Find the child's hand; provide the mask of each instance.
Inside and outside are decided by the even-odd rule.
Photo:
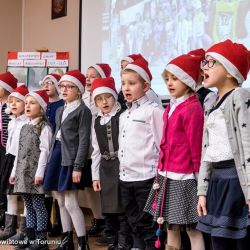
[[[199,196],[198,201],[197,209],[199,217],[200,216],[202,216],[207,215],[206,202],[206,196]]]
[[[41,185],[43,182],[43,177],[41,177],[35,176],[35,185]]]
[[[95,192],[101,191],[101,187],[100,182],[99,180],[95,180],[94,182],[93,180],[93,188]]]
[[[9,177],[9,183],[13,185],[14,185],[15,181],[15,177]]]
[[[77,171],[73,171],[72,174],[72,179],[73,183],[80,183],[81,177],[81,172]]]

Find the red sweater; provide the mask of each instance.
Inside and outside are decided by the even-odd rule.
[[[170,104],[166,109],[163,117],[164,121],[163,134],[160,147],[160,155],[159,159],[158,168],[161,171],[171,171],[171,172],[187,174],[194,173],[199,171],[201,156],[202,138],[204,119],[204,112],[199,101],[195,96],[191,96],[185,101],[176,107],[176,108],[168,119],[168,115],[170,108]]]

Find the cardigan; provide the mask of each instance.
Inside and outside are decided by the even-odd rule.
[[[64,108],[63,106],[59,107],[56,112],[56,130],[53,139],[52,147],[50,151],[50,158],[55,144],[57,132],[60,130],[61,132],[61,144],[62,160],[61,162],[62,166],[70,166],[72,165],[77,168],[82,168],[85,166],[89,150],[90,142],[90,138],[92,117],[91,112],[87,106],[82,101],[79,107],[73,111],[67,116],[63,122],[61,122]]]
[[[160,153],[158,165],[158,170],[163,171],[167,171],[186,174],[195,173],[199,171],[201,155],[202,133],[203,129],[204,117],[204,113],[199,101],[196,96],[192,96],[176,107],[176,108],[168,119],[168,114],[170,110],[170,105],[168,105],[165,112],[163,117],[164,121],[163,134],[160,147]]]
[[[240,184],[245,197],[246,201],[250,199],[250,93],[248,90],[241,88],[237,88],[226,98],[225,103],[224,110],[223,110],[225,117],[228,136],[233,155]],[[198,195],[204,195],[206,196],[208,188],[209,180],[212,170],[212,162],[206,162],[202,160],[199,176],[198,183]],[[203,134],[202,151],[202,159],[206,153],[206,149],[209,144],[208,137],[208,131],[205,125]],[[207,119],[209,114],[206,114],[205,122]]]

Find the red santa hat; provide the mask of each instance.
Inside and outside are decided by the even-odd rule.
[[[98,63],[96,64],[89,67],[91,67],[95,68],[100,75],[102,79],[103,78],[110,77],[111,75],[111,69],[109,65],[104,63]]]
[[[230,40],[228,38],[228,40],[216,44],[209,48],[206,52],[206,56],[209,55],[217,60],[224,66],[228,73],[232,75],[238,82],[240,84],[241,84],[247,79],[247,75],[249,71],[250,67],[250,53],[247,48],[243,45],[242,44],[234,43]]]
[[[18,80],[9,72],[5,72],[5,73],[0,74],[0,87],[4,88],[6,90],[11,93],[17,86],[17,84]]]
[[[59,82],[60,83],[64,81],[68,81],[71,82],[77,86],[82,94],[84,93],[86,82],[86,77],[78,70],[71,70],[73,71],[69,71],[62,76]]]
[[[25,101],[25,96],[29,93],[28,88],[24,85],[20,85],[19,87],[15,88],[11,94],[8,96],[10,97],[12,96],[17,98],[23,101]]]
[[[116,100],[118,96],[115,86],[115,82],[113,77],[108,77],[106,78],[98,78],[93,81],[91,88],[92,96],[94,100],[96,96],[105,93],[109,93],[113,95]]]
[[[165,70],[173,74],[174,75],[181,81],[195,91],[197,81],[198,81],[200,70],[200,64],[203,58],[202,56],[186,54],[176,57],[176,58],[169,62],[165,68]],[[164,71],[163,74],[163,78],[165,81],[164,75]]]
[[[58,74],[51,73],[53,74],[49,74],[45,76],[42,80],[42,81],[39,82],[40,86],[41,86],[46,79],[48,79],[53,82],[56,89],[58,93],[60,93],[59,84],[59,83],[61,76]]]
[[[123,58],[121,61],[126,61],[130,63],[131,63],[138,59],[139,58],[144,57],[140,54],[132,54],[130,55],[129,55]]]
[[[138,73],[147,83],[151,84],[152,76],[148,66],[148,62],[142,57],[139,58],[133,62],[128,64],[125,68],[124,70],[129,69],[134,71]]]
[[[199,56],[203,59],[201,60],[205,59],[205,50],[201,48],[197,49],[196,49],[189,52],[188,54],[194,56]]]
[[[47,107],[47,106],[49,102],[49,98],[47,92],[44,90],[36,90],[38,91],[34,91],[27,94],[26,97],[29,96],[31,96],[35,98],[43,109],[45,112]]]

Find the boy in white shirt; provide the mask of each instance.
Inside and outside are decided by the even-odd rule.
[[[155,176],[158,162],[160,140],[161,140],[163,124],[163,109],[156,103],[149,100],[145,93],[149,90],[152,77],[148,67],[148,63],[144,58],[140,58],[127,65],[122,73],[122,91],[124,96],[127,101],[128,109],[120,116],[119,133],[119,150],[118,155],[120,162],[120,177],[121,195],[122,203],[130,225],[132,229],[133,240],[134,240],[133,248],[140,249],[155,249],[154,242],[156,240],[155,231],[155,226],[153,222],[153,217],[143,211],[145,205]]]

